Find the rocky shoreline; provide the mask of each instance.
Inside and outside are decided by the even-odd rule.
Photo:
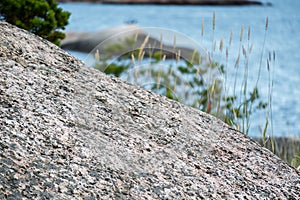
[[[250,0],[59,0],[59,2],[90,2],[94,3],[115,4],[147,4],[168,5],[217,5],[223,6],[226,5],[266,5],[260,1]],[[265,4],[268,5],[272,5],[269,3]]]
[[[0,195],[0,199],[207,199],[298,199],[300,188],[300,172],[243,134],[229,127],[219,120],[207,114],[118,79],[106,75],[95,69],[86,67],[83,63],[56,46],[28,32],[6,23],[0,21]]]
[[[67,32],[66,37],[61,43],[61,47],[65,50],[69,50],[86,53],[94,55],[96,51],[100,52],[100,56],[103,58],[108,57],[110,58],[115,57],[119,57],[135,51],[144,45],[144,58],[148,57],[158,52],[166,56],[166,59],[171,59],[175,57],[178,52],[180,52],[181,57],[190,61],[198,56],[205,55],[205,51],[194,43],[193,41],[185,38],[183,36],[164,29],[156,28],[143,29],[142,27],[132,24],[127,24],[125,25],[117,26],[105,29],[95,32]],[[169,35],[171,35],[177,39],[175,47],[170,41]],[[186,43],[181,45],[180,40],[184,41]],[[169,38],[169,41],[165,40]]]

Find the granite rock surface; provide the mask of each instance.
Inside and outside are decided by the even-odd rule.
[[[204,113],[120,80],[106,75],[94,69],[85,67],[83,63],[49,42],[4,22],[0,22],[0,195],[0,199],[179,199],[299,199],[300,189],[300,172],[290,166],[266,149],[261,147],[242,133],[232,129],[216,118]]]

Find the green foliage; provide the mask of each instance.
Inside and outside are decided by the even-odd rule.
[[[0,0],[0,15],[1,19],[7,22],[29,31],[46,39],[52,42],[57,45],[59,45],[61,39],[65,39],[65,33],[61,32],[68,23],[70,13],[65,11],[58,7],[58,3],[54,0]]]
[[[261,126],[261,145],[269,149],[275,154],[275,143],[273,135],[272,118],[272,98],[273,76],[270,69],[271,64],[275,65],[275,51],[272,60],[269,51],[269,57],[267,61],[267,67],[269,78],[269,85],[268,98],[267,102],[263,101],[258,88],[258,84],[262,70],[262,60],[265,47],[266,34],[263,45],[256,84],[250,89],[248,82],[249,59],[252,49],[252,45],[250,45],[250,27],[248,30],[248,36],[247,45],[242,45],[243,25],[240,36],[240,48],[234,68],[235,70],[235,78],[233,88],[233,94],[229,95],[226,86],[227,74],[229,55],[228,51],[232,40],[232,31],[230,35],[229,45],[226,49],[226,60],[225,65],[215,62],[213,57],[207,59],[205,64],[202,59],[204,57],[195,52],[190,60],[179,60],[176,54],[170,56],[173,60],[169,59],[165,60],[163,50],[154,51],[145,49],[145,45],[141,45],[139,49],[129,51],[130,46],[134,47],[135,39],[127,38],[123,41],[108,45],[101,49],[101,61],[98,50],[95,55],[96,61],[96,68],[108,74],[123,78],[127,76],[126,80],[151,90],[159,94],[209,113],[221,119],[229,125],[247,134],[249,133],[250,122],[250,118],[256,112],[266,113],[265,121]],[[295,148],[297,150],[288,155],[294,155],[292,159],[288,159],[280,153],[276,154],[296,168],[300,170],[300,152]],[[240,91],[235,92],[238,84],[236,80],[238,76],[238,68],[240,59],[241,49],[244,60],[244,74]],[[211,52],[215,54],[216,42],[213,38],[212,44],[213,48]],[[223,44],[223,38],[220,41],[220,51],[222,54]],[[267,18],[265,31],[267,31],[268,18]],[[268,135],[268,129],[271,129],[271,136]],[[202,23],[202,35],[203,37],[204,26]],[[145,61],[143,56],[147,54]],[[122,55],[116,54],[122,52]],[[223,77],[226,77],[223,83]],[[133,78],[129,77],[133,74]]]
[[[105,73],[111,75],[118,77],[120,77],[122,73],[123,73],[131,66],[124,64],[112,63],[105,69]],[[98,65],[95,67],[101,71],[105,68],[107,64],[102,64],[104,65]]]
[[[237,96],[228,96],[224,95],[223,81],[222,78],[226,72],[224,66],[217,63],[199,64],[192,63],[186,60],[177,61],[175,63],[169,60],[162,60],[162,56],[160,51],[152,53],[152,57],[147,59],[144,63],[138,59],[138,66],[146,66],[133,69],[134,64],[130,58],[138,56],[140,49],[131,52],[127,52],[125,56],[120,57],[114,60],[109,60],[104,58],[96,63],[95,68],[99,69],[107,74],[113,75],[117,77],[127,76],[131,73],[135,84],[142,86],[143,82],[152,83],[150,87],[146,84],[144,87],[169,98],[199,109],[202,111],[209,113],[221,119],[226,123],[239,129],[242,120],[249,117],[254,112],[258,110],[264,110],[267,104],[261,101],[257,87],[256,87],[245,97],[239,98],[244,101],[239,103]],[[105,48],[111,50],[116,48],[121,49],[125,49],[118,43]],[[208,77],[213,77],[210,82],[207,81]],[[127,80],[131,79],[127,77]]]
[[[300,151],[298,154],[294,155],[294,157],[291,162],[291,165],[297,169],[300,170]]]

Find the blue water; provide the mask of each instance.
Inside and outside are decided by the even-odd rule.
[[[299,49],[300,43],[300,17],[299,13],[300,5],[300,1],[296,0],[269,0],[274,6],[245,6],[241,7],[229,6],[225,7],[203,6],[166,6],[144,5],[111,5],[76,3],[65,3],[60,5],[63,9],[71,12],[70,24],[67,26],[66,31],[89,31],[93,32],[102,29],[120,25],[129,20],[136,20],[141,27],[158,27],[171,29],[179,32],[199,42],[204,49],[210,49],[212,45],[212,37],[218,41],[224,37],[224,46],[228,46],[230,31],[233,31],[233,40],[230,49],[231,64],[237,57],[240,42],[239,42],[241,26],[244,25],[243,41],[247,40],[247,31],[249,26],[251,29],[251,36],[250,43],[253,43],[253,49],[250,58],[249,64],[250,72],[249,76],[250,80],[250,86],[255,81],[257,76],[260,57],[262,50],[265,32],[265,21],[268,16],[269,23],[266,38],[266,44],[263,59],[262,76],[260,80],[260,88],[263,98],[267,96],[268,73],[266,65],[266,59],[268,52],[276,51],[276,61],[271,63],[271,67],[274,72],[273,107],[273,125],[274,129],[273,134],[279,136],[295,135],[300,136],[300,92],[299,88],[300,84],[300,69],[299,65],[300,57]],[[249,135],[256,136],[260,136],[259,126],[262,126],[265,115],[263,112],[253,116],[251,120],[252,127]],[[212,30],[212,17],[214,10],[216,14],[216,28],[214,34]],[[205,26],[204,38],[201,37],[201,28],[203,19]],[[72,53],[84,60],[85,54]],[[233,71],[229,70],[229,76],[232,77]],[[242,77],[240,71],[238,76]],[[247,46],[247,42],[243,43]]]

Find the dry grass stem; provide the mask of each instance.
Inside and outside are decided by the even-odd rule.
[[[230,34],[229,45],[231,45],[232,41],[233,33],[231,30]]]
[[[239,64],[240,54],[239,53],[235,63],[235,69]]]
[[[139,34],[138,31],[135,35],[134,39],[134,43],[138,42],[137,41],[137,39]]]
[[[245,25],[242,25],[240,33],[240,42],[242,42],[243,38],[244,26]]]
[[[175,51],[176,48],[176,35],[174,34],[173,47]]]
[[[95,59],[97,63],[100,61],[100,54],[98,48],[95,53]]]
[[[133,52],[131,55],[131,61],[134,66],[135,64],[135,58]]]
[[[194,61],[197,51],[195,48],[192,54],[191,60],[191,64],[194,64]]]
[[[213,30],[215,30],[216,20],[216,15],[214,10],[213,15],[213,23],[212,21],[213,25],[212,23],[213,27]]]
[[[148,42],[150,35],[147,35],[142,44],[139,50],[138,59],[141,60],[142,54],[145,47]]]
[[[179,48],[178,53],[176,53],[176,63],[178,64],[180,61],[181,56],[181,52]]]
[[[161,76],[159,72],[157,79],[156,88],[157,92],[159,89],[161,78]]]
[[[210,52],[206,51],[206,57],[205,55],[206,63],[207,64],[211,63],[210,62],[210,58],[209,53]]]
[[[245,48],[243,44],[242,47],[242,51],[245,58],[247,58],[247,53]]]
[[[198,65],[200,66],[202,63],[202,55],[199,55],[198,53]]]
[[[141,56],[141,60],[143,60],[145,53],[145,51],[143,51]]]
[[[251,32],[251,30],[249,26],[248,28],[248,42],[250,40]]]
[[[201,33],[202,38],[204,35],[204,19],[202,19],[202,22]]]
[[[223,50],[223,38],[221,38],[219,48],[220,52],[224,51]]]
[[[196,77],[199,81],[199,79],[200,75],[199,77],[200,73],[200,69],[201,70],[200,66],[198,66],[196,74]]]
[[[226,60],[228,60],[229,54],[229,50],[227,46],[226,48]]]

